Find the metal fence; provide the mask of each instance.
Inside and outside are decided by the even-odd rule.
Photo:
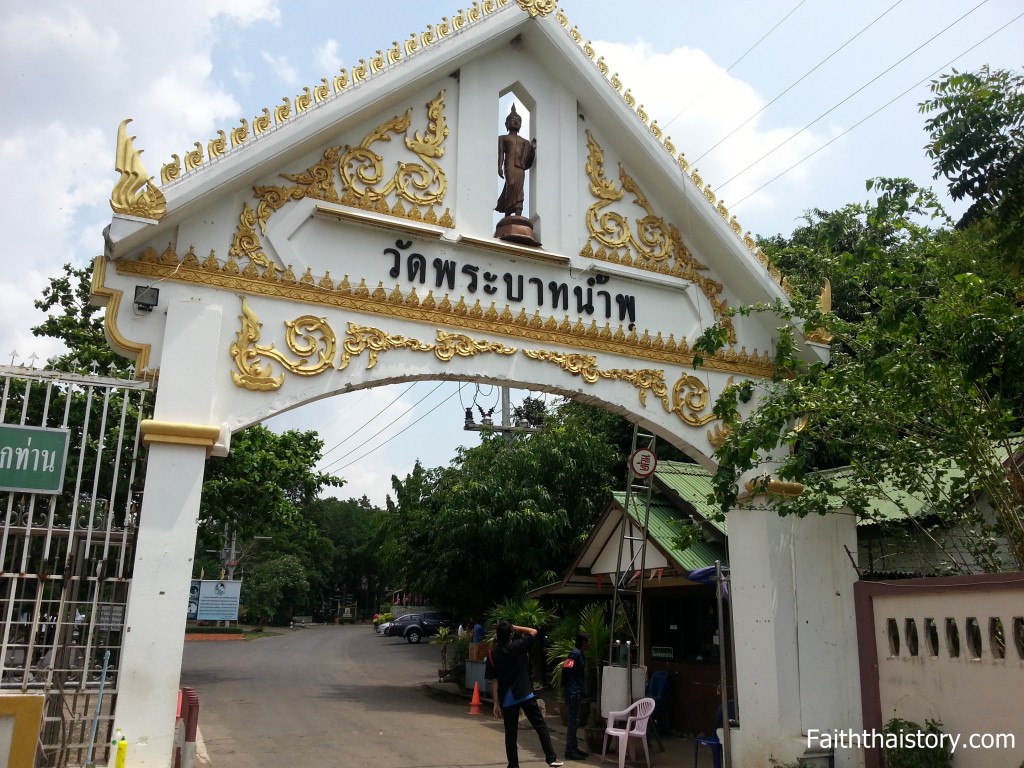
[[[26,427],[68,431],[62,490],[56,494],[0,486],[0,506],[5,516],[0,548],[2,567],[0,586],[0,694],[26,693],[46,696],[35,766],[69,766],[108,760],[118,688],[118,671],[144,471],[140,448],[140,423],[149,408],[151,384],[147,382],[0,365],[0,427]],[[16,461],[15,452],[0,448],[0,466]],[[20,449],[27,462],[28,445]],[[25,429],[24,434],[49,434]]]

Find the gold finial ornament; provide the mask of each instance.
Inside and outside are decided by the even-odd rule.
[[[137,150],[134,145],[134,136],[128,137],[127,126],[131,118],[121,121],[118,129],[114,170],[120,174],[120,179],[115,185],[111,195],[110,204],[114,213],[159,220],[166,214],[166,198],[153,183],[141,161],[141,150]]]

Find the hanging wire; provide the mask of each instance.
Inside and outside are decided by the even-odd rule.
[[[807,1],[805,0],[800,0],[800,2],[773,26],[726,69],[725,72],[727,74],[784,22]],[[673,117],[663,126],[666,128],[697,102],[710,90],[714,87],[713,84],[709,84]]]
[[[856,128],[936,75],[959,59],[979,46],[998,33],[1024,16],[1023,12],[979,41],[902,92],[821,146],[734,203],[730,207],[734,209],[739,205],[772,183],[788,173]]]
[[[715,189],[716,194],[727,185],[744,173],[762,161],[852,98],[895,68],[964,19],[983,5],[988,0],[984,1],[963,15],[932,36],[867,82],[783,141],[725,181]]]
[[[826,57],[820,61],[804,74],[736,127],[690,163],[693,165],[698,162],[727,140],[743,127],[759,115],[842,50],[886,15],[903,2],[903,0],[899,0],[887,9]],[[989,0],[982,0],[982,5]]]

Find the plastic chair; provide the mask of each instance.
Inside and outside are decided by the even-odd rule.
[[[657,741],[661,752],[665,751],[660,737],[661,733],[670,734],[669,703],[669,693],[671,686],[671,681],[667,671],[660,670],[653,673],[648,681],[645,694],[648,698],[652,698],[655,702],[655,708],[652,717],[652,734]]]
[[[627,747],[631,748],[630,755],[633,760],[632,743],[638,740],[643,746],[647,767],[651,766],[650,755],[646,737],[648,722],[655,708],[655,701],[650,698],[644,698],[637,701],[625,710],[609,712],[604,738],[602,753],[602,763],[605,762],[608,743],[610,737],[618,738],[618,762],[619,768],[624,768],[626,757]],[[615,725],[619,722],[625,722],[621,727]]]
[[[706,746],[712,749],[712,758],[714,768],[721,768],[722,762],[722,744],[717,735],[718,730],[723,727],[722,707],[719,705],[716,711],[715,721],[711,736],[700,738],[694,740],[695,747],[694,768],[698,767],[699,747]],[[731,722],[735,717],[735,702],[729,699],[728,704],[729,718]]]

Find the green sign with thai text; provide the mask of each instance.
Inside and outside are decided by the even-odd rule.
[[[69,430],[26,426],[0,425],[0,490],[54,494],[61,493],[69,442]]]

